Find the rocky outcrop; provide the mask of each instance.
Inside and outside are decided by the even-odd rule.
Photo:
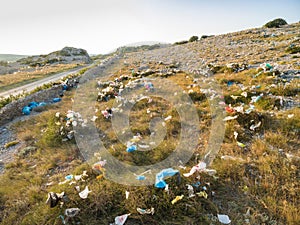
[[[66,47],[62,49],[63,50],[53,52],[47,55],[32,56],[22,59],[18,60],[19,63],[24,64],[31,66],[42,66],[54,64],[71,64],[69,63],[76,64],[87,64],[92,62],[92,60],[86,50],[70,47]]]

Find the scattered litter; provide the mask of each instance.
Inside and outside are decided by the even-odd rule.
[[[150,82],[145,82],[144,87],[149,91],[154,89],[154,87],[152,83]]]
[[[151,174],[151,170],[148,170],[138,175],[134,173],[134,175],[135,175],[137,180],[144,180],[147,178],[143,175],[147,173]]]
[[[79,208],[69,208],[65,210],[65,215],[68,217],[74,217],[79,214],[80,210]]]
[[[262,94],[258,96],[252,96],[251,98],[251,102],[249,103],[254,103],[258,101],[262,98],[263,94]]]
[[[91,121],[95,122],[98,117],[97,116],[93,116],[91,120]]]
[[[237,140],[238,134],[238,132],[234,131],[234,139]]]
[[[138,144],[138,147],[140,148],[147,149],[145,148],[150,148],[150,146],[148,145]]]
[[[50,204],[48,205],[52,208],[56,206],[63,198],[65,195],[65,193],[63,192],[59,194],[53,192],[49,192],[48,195],[48,197],[46,201],[46,204]]]
[[[219,222],[221,222],[223,224],[230,224],[231,222],[231,221],[228,216],[228,215],[219,214],[217,215],[218,217]]]
[[[206,164],[205,162],[201,162],[195,166],[193,166],[189,173],[182,174],[184,175],[182,176],[188,177],[192,175],[197,171],[202,171],[206,169]]]
[[[294,117],[294,114],[290,114],[287,116],[289,119]]]
[[[139,180],[145,180],[147,178],[144,176],[137,176],[136,179]]]
[[[208,194],[204,191],[200,191],[199,193],[195,193],[200,197],[204,197],[206,200],[208,198]]]
[[[126,221],[128,217],[130,214],[126,214],[119,216],[115,217],[115,221],[114,225],[123,225]],[[111,225],[113,225],[112,223]]]
[[[169,187],[168,183],[165,187],[164,191],[168,193],[169,195]]]
[[[61,98],[53,98],[52,101],[54,103],[60,102],[61,100]]]
[[[76,185],[78,186],[75,186],[75,190],[78,192],[80,192],[80,186]]]
[[[31,108],[29,106],[25,106],[24,108],[23,106],[22,113],[25,115],[29,115],[31,111]]]
[[[86,181],[82,178],[87,177],[88,177],[87,172],[88,171],[82,171],[84,172],[80,175],[75,175],[74,177],[76,181],[82,180],[80,181]]]
[[[33,109],[38,107],[42,107],[47,105],[47,103],[43,102],[30,102],[28,105],[22,108],[22,113],[25,115],[30,115],[30,114],[32,110]]]
[[[239,98],[241,96],[238,96],[230,95],[231,98],[235,100]]]
[[[169,116],[167,117],[163,120],[167,121],[171,119],[172,117],[173,116]]]
[[[88,195],[91,191],[90,192],[87,185],[83,191],[79,193],[79,195],[82,199],[86,199],[88,196]]]
[[[130,153],[136,151],[137,150],[137,146],[135,145],[129,145],[131,146],[127,147],[126,151]]]
[[[257,128],[260,127],[261,123],[261,121],[260,121],[256,124],[254,124],[250,126],[250,130],[254,130],[253,131]]]
[[[237,141],[237,145],[240,147],[244,148],[246,145],[242,143]]]
[[[225,108],[226,112],[230,113],[234,113],[235,112],[234,108],[229,107],[231,106],[226,106]]]
[[[228,87],[232,86],[234,83],[234,81],[228,81],[227,84]]]
[[[125,191],[125,196],[127,200],[129,197],[130,192],[129,191]]]
[[[180,175],[178,170],[171,169],[173,168],[167,168],[169,169],[165,169],[158,173],[156,175],[155,187],[160,188],[165,188],[165,187],[167,184],[164,180],[165,177],[172,176],[176,174]]]
[[[227,121],[236,119],[237,117],[238,119],[238,115],[234,116],[228,116],[223,119],[223,121]]]
[[[93,163],[92,169],[99,174],[101,174],[97,176],[97,179],[101,179],[104,175],[105,171],[105,168],[104,167],[107,161],[105,160],[101,160],[99,161],[94,164]]]
[[[185,196],[183,195],[179,196],[177,196],[170,202],[173,204],[174,204],[180,200]]]
[[[137,208],[137,210],[140,214],[144,215],[145,214],[152,214],[153,215],[155,211],[153,207],[150,208],[152,209],[145,209]]]
[[[112,110],[108,108],[106,109],[101,111],[102,115],[107,119],[111,117],[112,117]]]
[[[193,186],[192,185],[186,184],[188,190],[189,198],[194,197],[195,196]]]
[[[247,92],[242,92],[241,95],[242,96],[246,98],[247,98]]]
[[[72,174],[70,175],[65,176],[65,179],[69,181],[73,179],[73,175]]]
[[[197,188],[202,184],[200,183],[202,182],[198,181],[195,183],[191,185],[195,187]]]
[[[60,215],[56,218],[61,218],[63,224],[66,224],[66,222],[63,215]]]
[[[253,105],[249,105],[250,107],[244,112],[247,114],[251,113],[255,108],[255,106]]]

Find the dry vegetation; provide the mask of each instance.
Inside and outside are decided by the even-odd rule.
[[[213,75],[223,91],[225,106],[237,107],[243,104],[247,108],[253,97],[262,94],[262,98],[253,103],[256,109],[249,113],[227,112],[226,116],[239,115],[236,119],[226,122],[224,139],[220,151],[210,167],[218,172],[213,176],[203,173],[181,178],[181,183],[177,184],[175,176],[168,179],[169,193],[151,186],[134,187],[117,184],[104,177],[97,179],[98,175],[89,164],[85,163],[74,140],[63,142],[55,114],[59,112],[64,115],[72,108],[72,99],[76,91],[67,92],[62,102],[48,107],[46,111],[25,121],[16,123],[14,127],[23,146],[34,146],[34,150],[17,154],[15,161],[6,165],[6,171],[0,178],[0,224],[63,224],[60,217],[66,208],[77,207],[81,210],[78,216],[71,219],[67,224],[108,224],[113,222],[115,217],[127,213],[132,213],[125,224],[179,224],[219,224],[216,214],[228,214],[234,225],[255,224],[278,225],[295,225],[300,223],[299,186],[300,106],[285,107],[279,103],[278,96],[297,102],[299,98],[299,81],[295,79],[289,81],[271,73],[261,73],[258,77],[256,68],[237,72],[223,70]],[[139,151],[131,153],[126,152],[126,146],[120,143],[111,126],[111,121],[102,117],[101,110],[113,105],[114,99],[96,103],[97,113],[96,127],[101,134],[103,143],[113,156],[121,161],[135,165],[141,165],[155,163],[167,157],[176,145],[180,134],[180,119],[177,112],[163,98],[153,98],[151,103],[145,100],[137,102],[132,109],[130,116],[131,132],[141,134],[143,138],[149,137],[150,133],[148,123],[154,116],[165,117],[172,114],[172,119],[166,125],[167,133],[160,145],[148,152]],[[188,171],[205,152],[209,136],[212,117],[207,98],[194,83],[191,74],[180,72],[165,78],[177,84],[189,94],[198,112],[201,130],[199,143],[194,155],[188,163],[186,170],[180,169],[181,174]],[[87,199],[81,199],[72,184],[57,185],[67,174],[80,174],[86,169],[89,176],[85,182],[81,181],[77,184],[83,189],[87,184],[92,191]],[[49,191],[66,192],[68,199],[62,207],[49,208],[45,203]],[[132,70],[136,65],[121,66],[111,71],[113,75],[107,80],[112,80],[126,74],[131,80]],[[193,188],[195,192],[203,191],[205,186],[208,199],[197,196],[189,198],[186,184],[194,184],[199,181],[201,186]],[[155,215],[141,215],[136,212],[136,207],[145,208],[155,207]],[[170,203],[176,196],[183,194],[185,197],[174,205]],[[149,64],[150,68],[158,69],[164,66],[159,64]],[[262,125],[252,130],[250,126],[260,121]],[[242,96],[241,85],[246,88],[247,96]],[[155,73],[147,77],[155,79],[159,76]],[[125,199],[125,190],[130,192],[129,198]],[[244,148],[237,145],[237,141],[244,144]],[[238,133],[237,139],[234,138],[234,132]],[[153,113],[145,113],[148,109]],[[95,89],[95,83],[90,87]],[[129,81],[124,81],[125,86]],[[248,38],[243,36],[241,40]]]

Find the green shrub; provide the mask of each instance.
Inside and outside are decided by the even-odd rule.
[[[285,20],[281,18],[276,18],[278,19],[275,19],[265,24],[264,27],[271,28],[279,28],[281,26],[289,24],[285,21]]]
[[[59,133],[59,130],[56,124],[55,125],[56,120],[57,119],[53,117],[49,119],[45,130],[39,142],[41,148],[42,147],[56,147],[61,145],[62,139]]]
[[[189,42],[193,42],[198,40],[200,38],[197,36],[192,36],[189,40]]]
[[[174,45],[180,45],[188,43],[189,42],[185,40],[183,41],[175,42]]]

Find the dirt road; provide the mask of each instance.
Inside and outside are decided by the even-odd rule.
[[[91,65],[87,65],[89,66],[74,69],[67,71],[59,73],[53,75],[34,82],[6,91],[2,92],[0,90],[0,97],[6,98],[12,95],[15,96],[22,93],[24,92],[22,91],[29,92],[40,86],[44,85],[45,84],[57,81],[73,73],[76,73],[85,68],[90,67],[91,67]]]

